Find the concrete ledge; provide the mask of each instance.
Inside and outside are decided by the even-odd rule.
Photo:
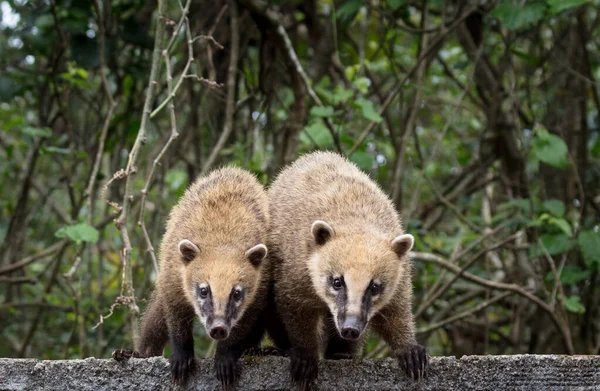
[[[394,359],[370,360],[357,363],[350,361],[327,361],[320,364],[319,390],[478,390],[486,391],[519,390],[587,390],[600,391],[600,356],[515,355],[511,356],[466,356],[460,359],[449,357],[432,358],[428,378],[418,383],[412,383],[403,376]],[[159,357],[149,359],[131,359],[126,362],[117,362],[111,359],[95,359],[55,361],[45,361],[29,359],[0,359],[0,390],[171,390],[168,359]],[[290,390],[288,370],[290,360],[280,357],[244,358],[245,366],[239,389],[248,390]],[[212,360],[198,360],[198,372],[186,389],[192,390],[219,390],[218,384],[212,374]]]

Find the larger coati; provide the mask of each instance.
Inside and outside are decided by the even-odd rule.
[[[267,244],[269,248],[269,262],[274,274],[274,297],[276,309],[284,324],[287,336],[274,338],[281,348],[290,350],[292,380],[302,388],[309,388],[317,376],[319,354],[324,353],[325,358],[352,358],[359,354],[365,331],[369,324],[389,345],[408,375],[413,378],[421,378],[428,364],[427,350],[416,342],[411,308],[412,304],[411,264],[407,255],[413,245],[413,235],[403,233],[400,219],[391,201],[373,181],[353,164],[337,154],[326,152],[317,152],[303,156],[280,173],[268,191],[271,220],[271,228]]]
[[[251,173],[238,168],[222,168],[194,182],[170,213],[165,233],[160,248],[160,270],[154,294],[142,320],[139,351],[144,357],[162,355],[166,343],[170,339],[172,351],[170,359],[172,376],[175,382],[185,382],[193,369],[194,358],[193,321],[198,316],[210,337],[218,341],[215,356],[215,374],[225,389],[234,384],[238,371],[238,359],[244,350],[258,346],[264,333],[264,326],[261,314],[266,304],[268,278],[261,264],[267,253],[266,243],[269,220],[267,197],[263,187]]]

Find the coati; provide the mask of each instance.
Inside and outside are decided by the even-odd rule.
[[[391,201],[375,183],[352,163],[341,156],[328,152],[315,152],[304,156],[280,172],[268,191],[271,227],[267,244],[269,248],[269,267],[273,269],[273,294],[277,313],[283,322],[286,336],[274,336],[276,343],[290,354],[292,380],[303,389],[309,388],[317,376],[319,355],[323,352],[326,359],[355,358],[360,352],[368,324],[389,344],[400,364],[411,378],[422,378],[428,363],[427,350],[416,342],[411,308],[412,300],[411,265],[408,255],[414,243],[413,235],[403,233],[400,219]]]
[[[263,187],[252,174],[242,169],[229,167],[216,170],[192,184],[171,211],[160,249],[160,270],[155,291],[142,320],[139,352],[146,357],[160,355],[170,338],[172,353],[170,358],[172,378],[177,383],[185,383],[194,367],[193,321],[197,315],[210,337],[218,341],[214,361],[216,375],[224,388],[234,386],[239,369],[237,361],[244,350],[258,346],[264,333],[264,326],[261,314],[266,303],[268,278],[261,265],[267,253],[266,243],[269,220],[267,195]]]

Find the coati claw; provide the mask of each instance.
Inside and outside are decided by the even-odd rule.
[[[172,354],[170,358],[172,381],[177,384],[181,385],[186,383],[193,372],[195,367],[195,361],[193,355],[183,354]]]
[[[318,357],[312,353],[301,349],[292,349],[290,352],[290,362],[291,378],[293,382],[298,385],[301,390],[310,390],[318,375]]]
[[[417,380],[419,381],[425,377],[429,359],[426,348],[420,345],[413,345],[397,355],[400,366],[405,370],[407,376],[411,378],[413,381]]]
[[[238,362],[235,358],[225,355],[220,356],[216,356],[214,362],[214,367],[216,376],[219,381],[221,385],[223,390],[232,390],[236,383],[239,376],[240,368]]]

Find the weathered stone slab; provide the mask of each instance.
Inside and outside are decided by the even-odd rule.
[[[395,360],[367,360],[360,363],[349,361],[327,361],[320,364],[319,390],[478,390],[482,391],[523,390],[537,391],[558,390],[581,390],[600,391],[600,356],[515,355],[511,356],[466,356],[460,359],[449,357],[432,358],[428,378],[418,383],[414,383],[407,379],[399,369]],[[131,359],[125,362],[118,362],[108,359],[96,359],[53,361],[46,361],[27,359],[0,359],[0,390],[171,390],[168,359],[157,357],[149,359]],[[240,384],[239,390],[289,390],[290,386],[288,371],[289,359],[280,357],[264,357],[260,358],[246,358],[243,375]],[[198,360],[196,375],[186,389],[192,390],[219,390],[218,385],[212,374],[212,360]]]

